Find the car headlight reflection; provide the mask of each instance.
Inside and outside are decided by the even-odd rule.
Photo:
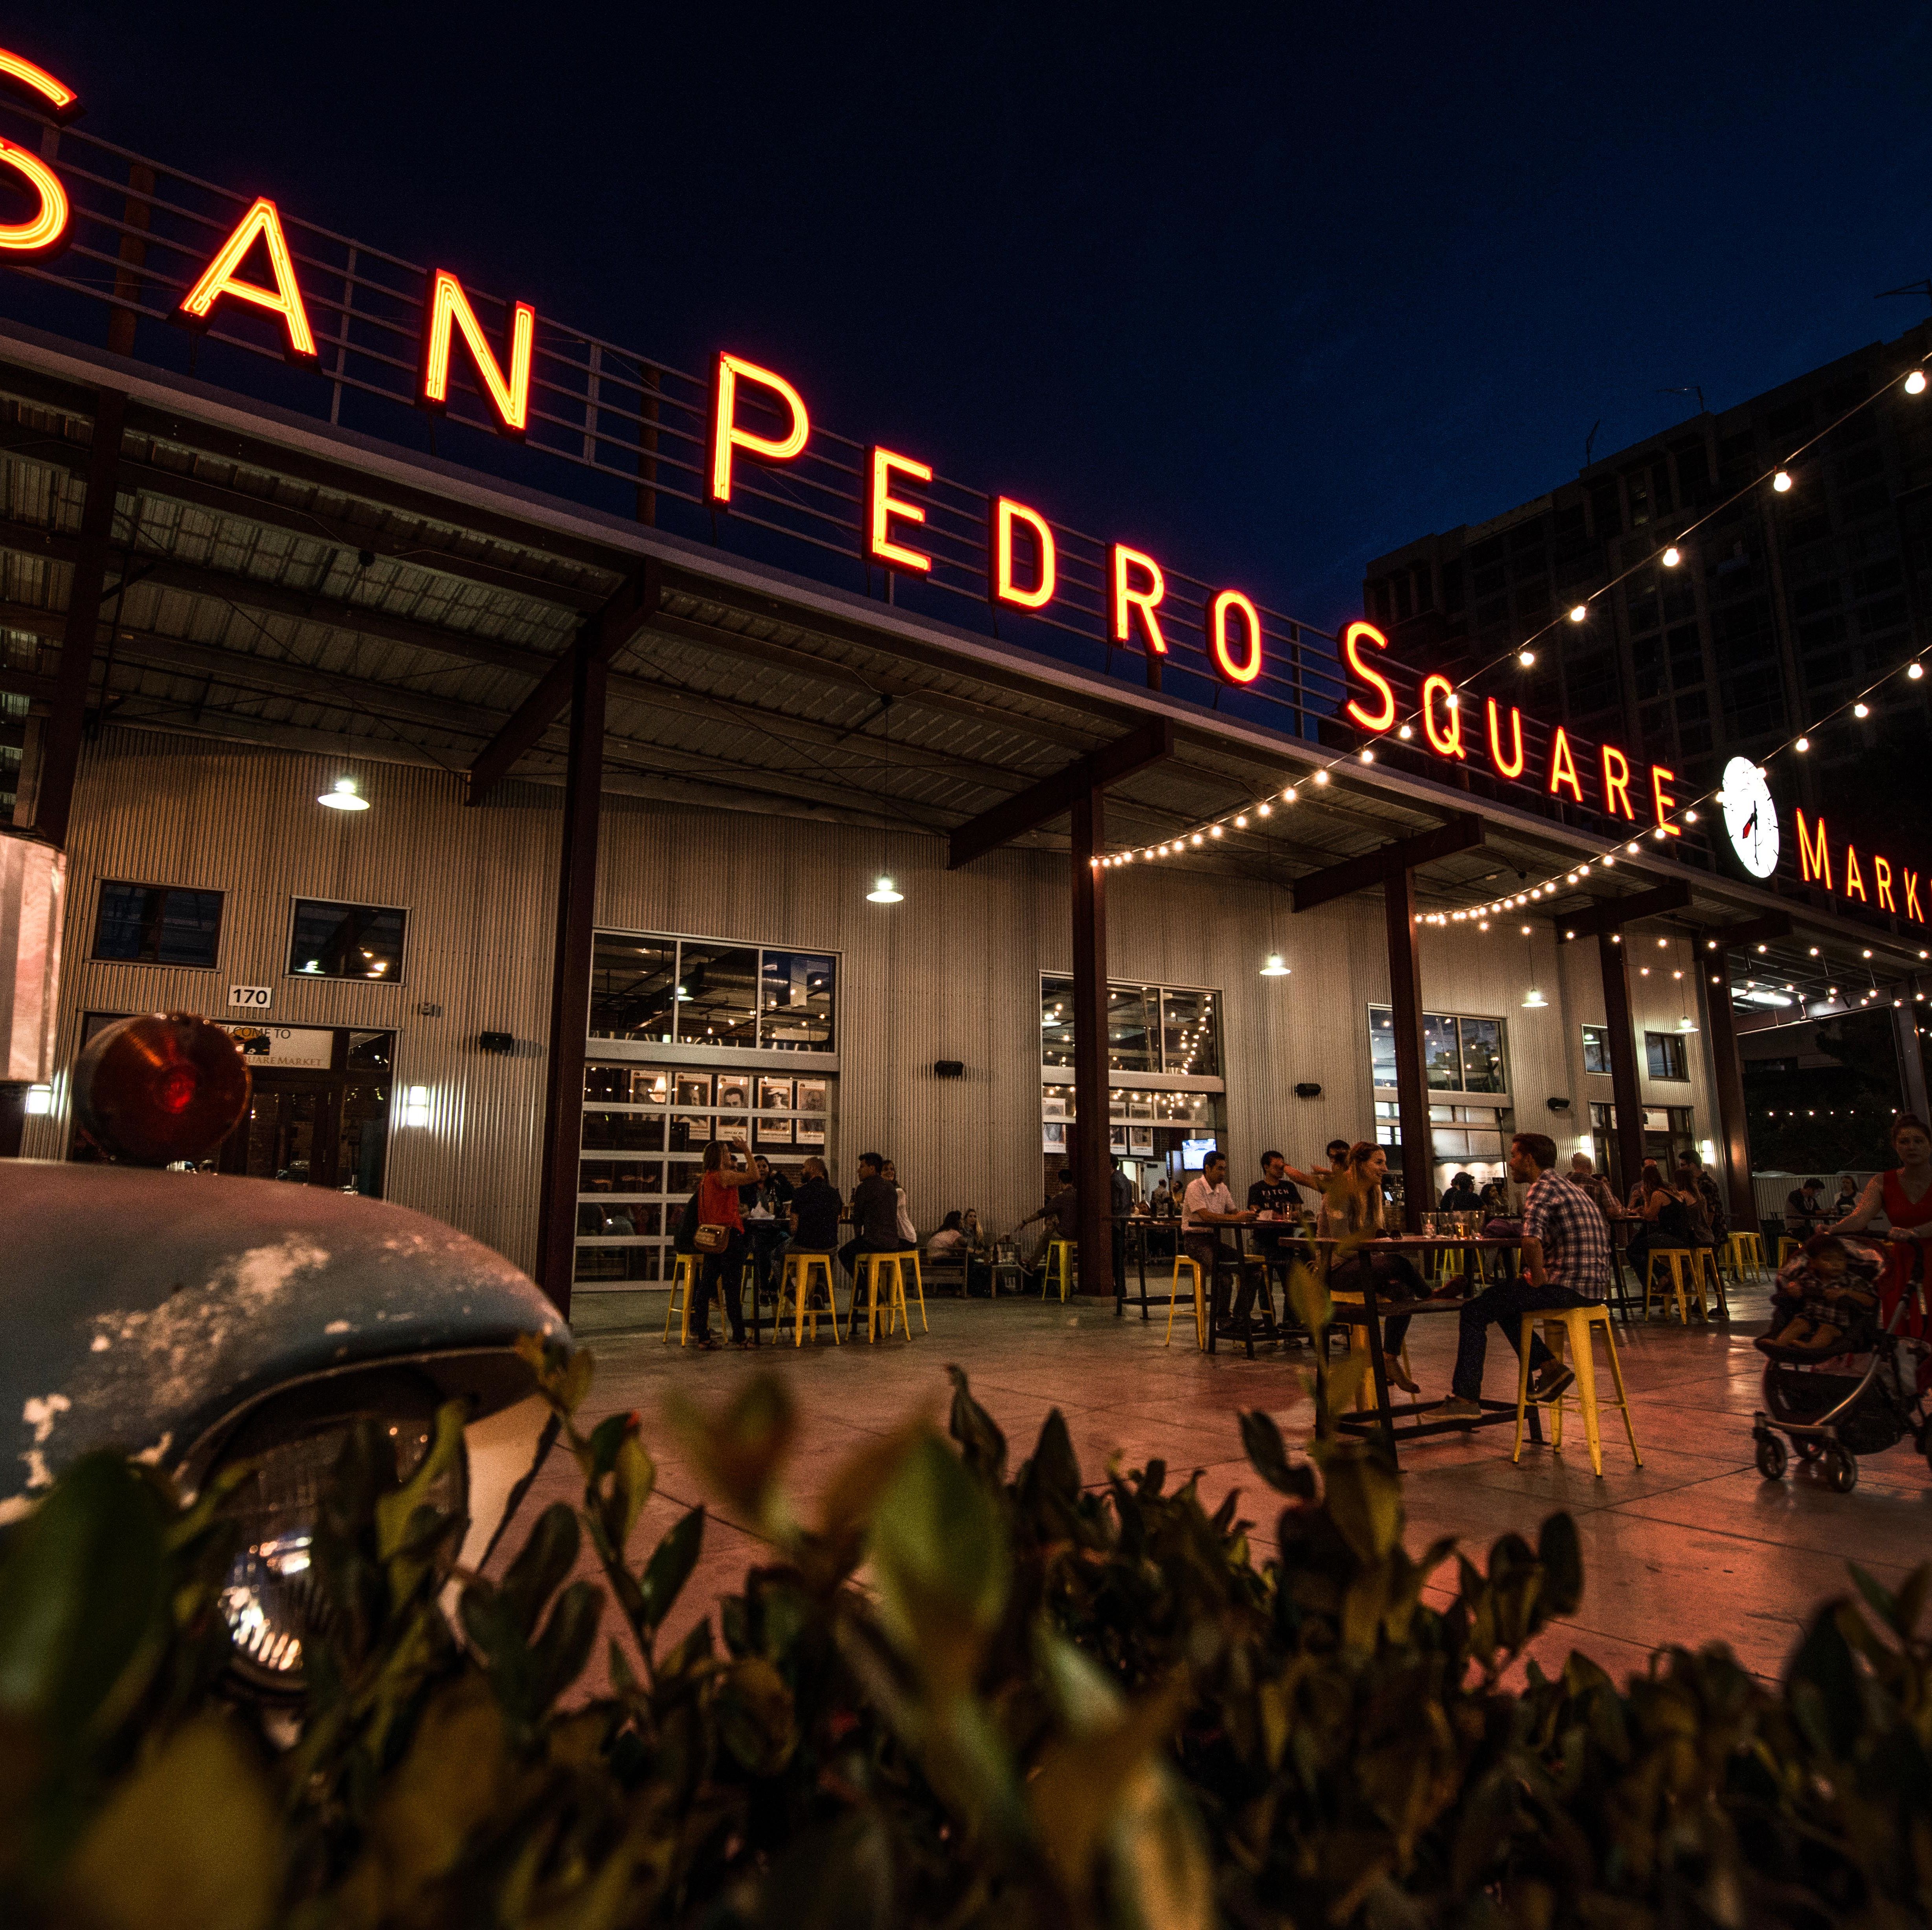
[[[332,1612],[327,1596],[319,1586],[313,1548],[321,1506],[354,1421],[374,1417],[394,1455],[394,1478],[406,1481],[422,1463],[432,1440],[433,1414],[369,1416],[362,1412],[278,1423],[273,1413],[243,1431],[223,1459],[249,1459],[254,1465],[229,1504],[242,1536],[220,1593],[221,1608],[231,1632],[235,1670],[257,1690],[293,1694],[302,1686],[305,1644],[326,1629]],[[466,1479],[460,1461],[432,1488],[430,1499],[441,1509],[460,1515],[466,1503]]]

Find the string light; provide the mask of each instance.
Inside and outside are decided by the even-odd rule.
[[[1682,561],[1682,552],[1676,545],[1666,547],[1660,559],[1664,566],[1669,568],[1674,568],[1678,566]]]
[[[1792,480],[1788,471],[1780,469],[1772,477],[1772,488],[1779,493],[1788,493],[1792,486]]]
[[[1588,614],[1587,605],[1579,604],[1571,607],[1568,613],[1570,621],[1574,624],[1581,625],[1586,619]]]

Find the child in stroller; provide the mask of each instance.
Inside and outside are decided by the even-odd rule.
[[[1772,1360],[1785,1362],[1819,1361],[1870,1347],[1870,1324],[1879,1306],[1878,1281],[1882,1263],[1881,1256],[1862,1242],[1847,1242],[1826,1233],[1812,1236],[1779,1272],[1773,1294],[1771,1328],[1755,1344]]]
[[[1927,1343],[1905,1321],[1915,1297],[1909,1289],[1884,1299],[1886,1255],[1864,1242],[1815,1234],[1780,1272],[1773,1297],[1772,1328],[1755,1344],[1767,1357],[1762,1386],[1764,1405],[1756,1415],[1753,1431],[1758,1470],[1769,1481],[1781,1479],[1788,1465],[1787,1440],[1804,1462],[1816,1462],[1828,1485],[1844,1494],[1856,1485],[1858,1456],[1882,1452],[1908,1435],[1932,1458],[1932,1423],[1924,1410],[1932,1374]]]

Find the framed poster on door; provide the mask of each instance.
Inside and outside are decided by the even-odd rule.
[[[795,1082],[795,1103],[798,1116],[794,1122],[796,1143],[806,1146],[823,1146],[826,1142],[826,1119],[827,1089],[825,1080],[800,1078]]]
[[[761,1077],[758,1082],[758,1107],[761,1115],[776,1110],[789,1113],[794,1106],[794,1081],[790,1078]],[[757,1136],[760,1144],[788,1145],[795,1142],[793,1119],[760,1116],[757,1122]]]

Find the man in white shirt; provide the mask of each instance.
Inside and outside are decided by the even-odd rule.
[[[1219,1150],[1208,1153],[1200,1174],[1188,1183],[1183,1199],[1182,1240],[1184,1250],[1201,1267],[1203,1280],[1209,1284],[1210,1305],[1217,1321],[1227,1303],[1222,1281],[1227,1266],[1240,1260],[1222,1248],[1216,1230],[1222,1225],[1242,1225],[1255,1218],[1252,1210],[1238,1209],[1226,1182],[1227,1161]]]

